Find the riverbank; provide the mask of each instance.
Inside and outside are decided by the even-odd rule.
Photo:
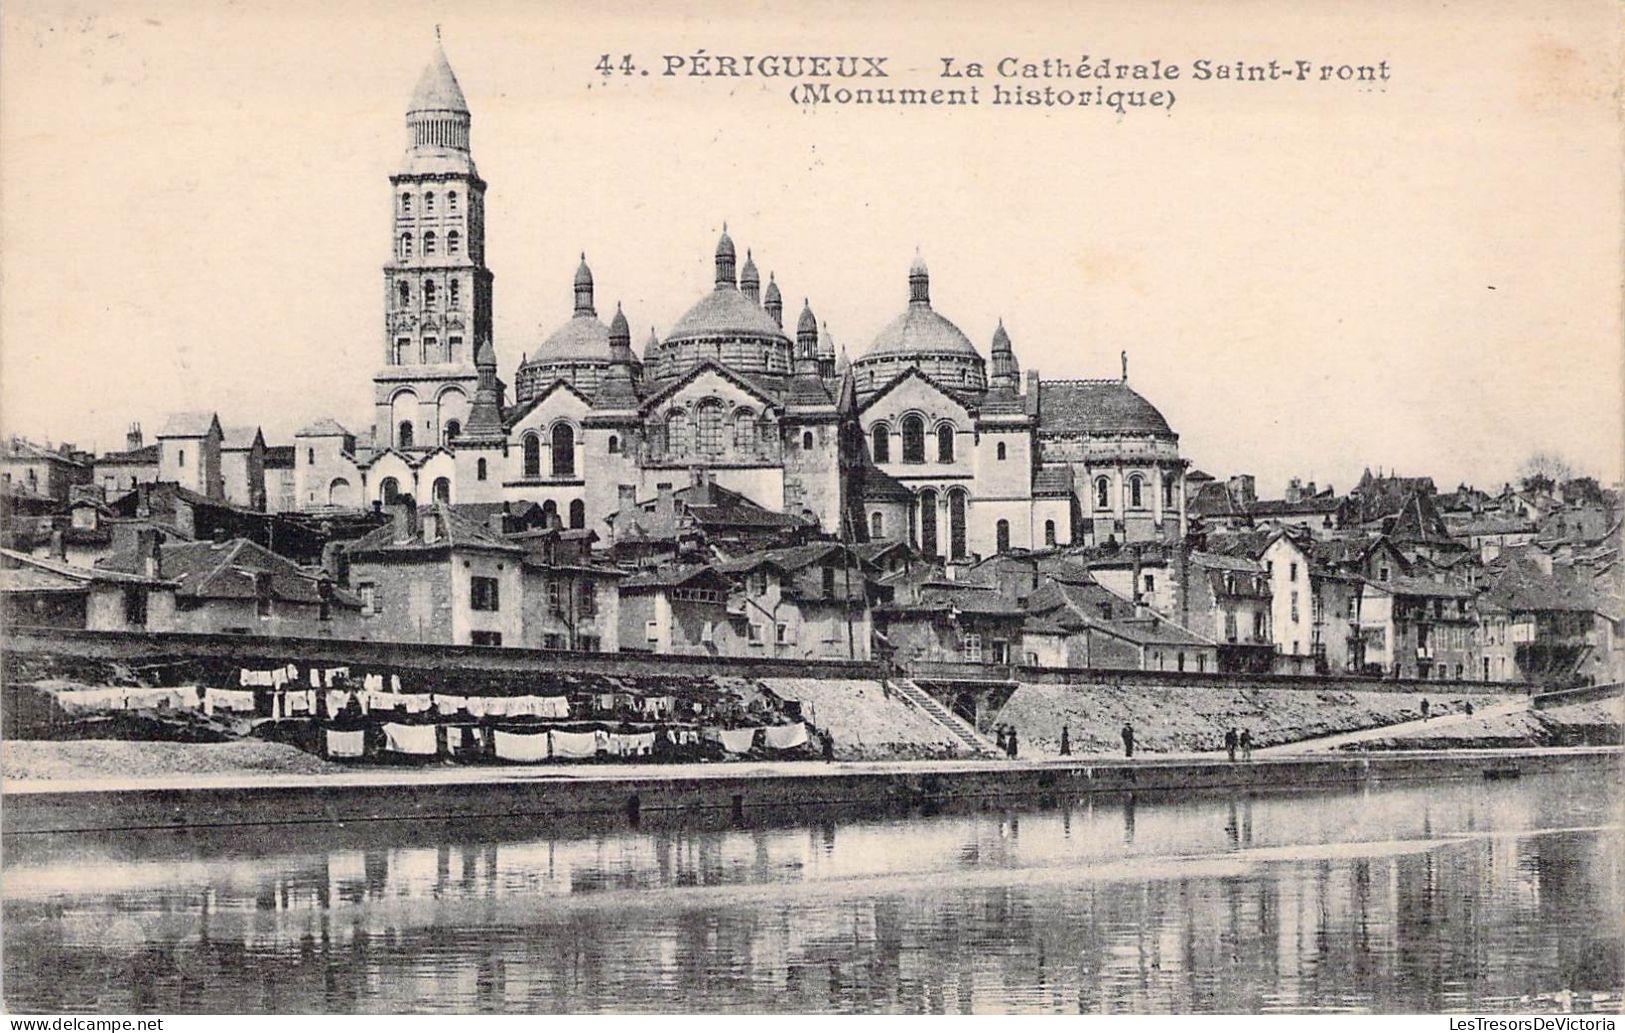
[[[440,767],[405,770],[344,770],[318,774],[263,774],[256,777],[190,775],[87,781],[7,781],[0,825],[5,834],[392,820],[557,819],[573,815],[620,813],[635,822],[643,811],[734,811],[841,803],[880,806],[995,797],[1081,795],[1096,792],[1230,788],[1255,791],[1407,780],[1504,778],[1550,770],[1594,770],[1602,777],[1617,778],[1622,752],[1619,748],[1437,752],[1394,751],[1366,756],[1328,755],[1270,758],[1240,764],[1209,757],[1134,758],[1081,757],[1055,761],[940,761],[586,765],[569,769]]]

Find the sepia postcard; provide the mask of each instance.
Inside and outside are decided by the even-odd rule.
[[[11,1030],[202,1030],[207,1016],[625,1015],[1082,1014],[1210,1025],[1216,1016],[1355,1014],[1450,1030],[1611,1030],[1625,1004],[1625,353],[1622,348],[1621,6],[1609,0],[1236,0],[674,2],[9,0],[0,11],[0,982]]]

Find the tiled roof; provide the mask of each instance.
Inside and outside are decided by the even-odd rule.
[[[1041,467],[1034,473],[1032,492],[1035,497],[1068,497],[1073,493],[1074,487],[1073,469],[1069,466]]]
[[[8,589],[15,585],[25,587],[31,583],[39,587],[81,585],[92,582],[106,582],[128,584],[153,585],[163,584],[169,578],[155,578],[131,571],[99,567],[87,568],[57,560],[31,556],[9,549],[0,549],[0,556],[4,556]],[[17,574],[18,571],[32,571],[28,574]]]
[[[598,361],[607,364],[611,359],[608,327],[593,313],[577,313],[545,338],[534,353],[528,357],[525,366],[542,366],[555,361]]]
[[[410,540],[397,541],[394,523],[387,523],[356,540],[350,547],[351,557],[372,553],[421,552],[450,547],[490,549],[518,553],[524,549],[487,528],[482,522],[457,512],[444,503],[420,508],[417,515],[417,528]],[[427,513],[438,517],[439,536],[433,540],[424,540],[424,517]]]
[[[678,320],[666,338],[667,343],[689,338],[724,337],[762,339],[788,344],[789,340],[763,309],[733,287],[722,286],[705,295]]]
[[[160,570],[163,578],[178,583],[178,596],[201,599],[216,598],[255,599],[255,572],[271,574],[271,593],[273,598],[291,602],[315,604],[321,599],[316,580],[293,563],[245,539],[235,539],[224,543],[208,542],[164,543],[160,549]],[[335,588],[333,601],[346,606],[359,606],[359,601],[351,594]],[[122,567],[134,559],[122,556],[118,565]]]
[[[158,435],[160,437],[203,437],[208,435],[216,423],[215,413],[200,411],[176,413],[171,415]]]
[[[158,465],[160,448],[156,443],[133,450],[105,453],[95,459],[95,465]]]
[[[1014,389],[1004,386],[989,388],[979,406],[982,415],[1025,415],[1024,399]]]
[[[1149,402],[1120,380],[1047,380],[1040,383],[1041,433],[1075,433],[1095,435],[1146,435],[1168,438],[1175,436],[1162,414]]]
[[[804,545],[759,551],[715,564],[715,569],[724,574],[739,574],[747,572],[769,564],[785,572],[795,572],[820,561],[831,554],[843,552],[845,547],[836,542],[818,542]]]
[[[1463,586],[1421,578],[1408,576],[1395,576],[1386,581],[1366,579],[1366,584],[1374,588],[1396,595],[1450,598],[1471,598],[1477,594],[1473,589]]]
[[[885,355],[956,354],[980,358],[979,354],[968,338],[954,323],[935,311],[927,302],[911,302],[905,310],[881,330],[861,358],[866,359]]]
[[[1589,612],[1601,609],[1605,603],[1590,586],[1573,576],[1546,575],[1537,568],[1521,563],[1511,563],[1483,595],[1487,603],[1509,611],[1520,612],[1543,611]]]
[[[868,499],[912,500],[913,494],[908,487],[878,466],[865,465],[862,470],[863,496]]]
[[[351,436],[351,432],[332,418],[323,417],[300,429],[295,437]]]
[[[638,572],[627,577],[620,583],[621,592],[676,587],[700,580],[725,580],[713,567],[703,564],[686,566],[668,566]]]
[[[261,438],[260,427],[252,426],[235,425],[222,428],[222,439],[221,446],[223,450],[247,450],[251,449],[256,440]]]

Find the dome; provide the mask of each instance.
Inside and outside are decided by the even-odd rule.
[[[630,332],[629,323],[623,312],[621,305],[617,302],[616,311],[611,322],[608,333],[611,340],[622,341],[630,345]]]
[[[1165,439],[1176,437],[1162,413],[1146,399],[1120,380],[1044,380],[1040,386],[1040,408],[1043,430],[1048,433],[1072,433],[1103,436],[1146,436]]]
[[[782,302],[780,290],[772,274],[770,272],[770,279],[765,292],[765,300],[766,304],[778,304]]]
[[[689,338],[725,337],[766,339],[788,344],[786,336],[763,310],[736,289],[722,288],[707,294],[678,320],[666,338],[667,342]]]
[[[810,307],[810,299],[804,299],[804,307],[798,320],[797,329],[798,336],[806,334],[816,335],[818,331],[818,323]]]
[[[527,365],[544,364],[551,361],[600,359],[606,362],[610,360],[610,330],[596,315],[581,314],[575,316],[548,336],[529,360]]]
[[[991,348],[995,352],[1003,351],[1007,352],[1012,351],[1012,344],[1001,318],[993,335]]]
[[[747,258],[740,274],[740,287],[760,285],[759,274],[749,249],[747,249]]]
[[[928,304],[912,303],[907,310],[882,329],[863,357],[900,356],[950,353],[980,358],[979,354],[965,334],[953,323],[930,308]]]
[[[732,261],[736,256],[734,245],[724,224],[722,232],[717,245],[715,254],[717,258],[725,258]]]
[[[593,288],[593,277],[583,252],[574,280],[574,287],[579,288]]]

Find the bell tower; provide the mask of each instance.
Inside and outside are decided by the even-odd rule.
[[[465,430],[480,382],[476,359],[479,346],[491,338],[493,277],[485,264],[485,182],[479,177],[470,150],[470,111],[441,45],[437,28],[433,56],[417,82],[406,116],[408,144],[400,170],[391,176],[391,259],[384,265],[385,305],[382,366],[375,375],[374,448],[422,451],[454,442]]]

